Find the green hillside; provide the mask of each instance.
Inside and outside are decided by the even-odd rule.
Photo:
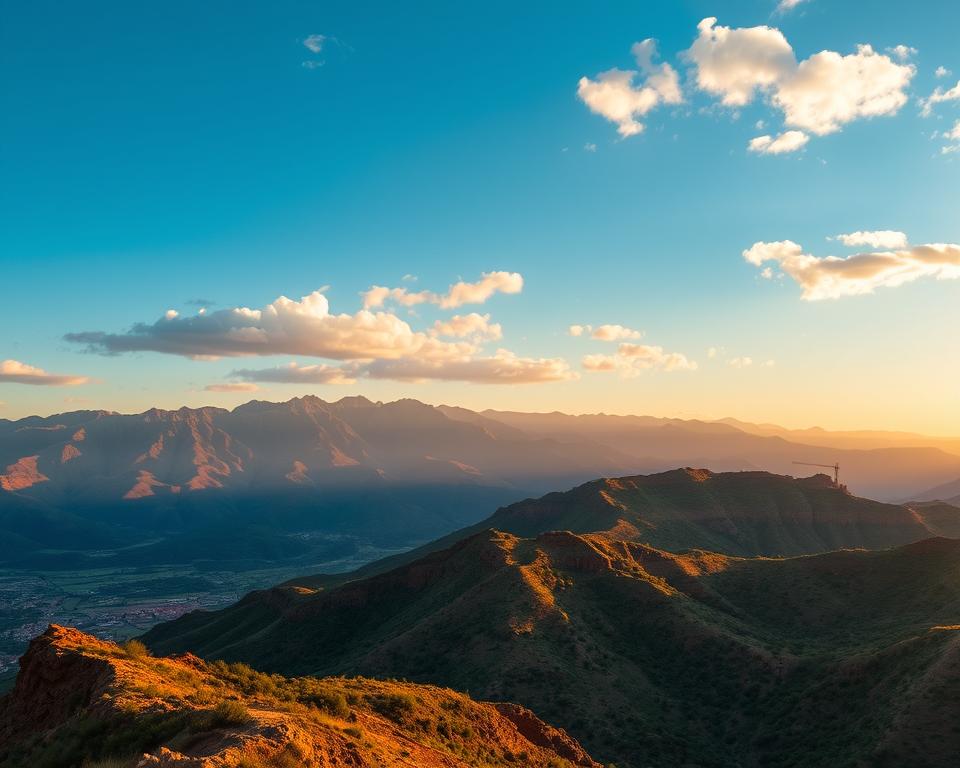
[[[885,552],[846,551],[789,559],[737,558],[696,550],[680,556],[603,534],[546,533],[530,540],[491,530],[384,574],[321,592],[291,586],[253,594],[235,606],[216,614],[195,614],[151,631],[145,638],[155,650],[166,653],[190,649],[206,657],[248,661],[261,668],[291,674],[357,674],[398,677],[447,685],[487,699],[518,701],[570,731],[594,756],[621,766],[792,766],[937,765],[937,753],[960,752],[960,733],[955,728],[960,667],[960,542],[936,538]]]

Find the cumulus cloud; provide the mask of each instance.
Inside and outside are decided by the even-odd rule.
[[[287,354],[344,361],[342,365],[301,365],[295,362],[278,368],[235,370],[230,377],[245,382],[277,382],[311,384],[349,383],[360,377],[396,379],[406,381],[435,379],[507,384],[555,381],[573,377],[565,360],[521,357],[504,348],[491,355],[483,351],[484,343],[502,338],[502,328],[486,314],[470,313],[439,320],[425,330],[417,330],[391,312],[363,309],[353,314],[332,314],[323,291],[315,291],[296,302],[283,296],[260,310],[241,307],[187,317],[168,312],[153,323],[138,323],[124,333],[88,332],[67,334],[68,341],[85,345],[89,351],[105,354],[151,351],[200,359]],[[475,283],[456,282],[444,295],[431,295],[441,308],[481,302],[496,292],[516,293],[522,288],[522,278],[517,273],[491,272]],[[209,391],[238,391],[225,384]]]
[[[935,73],[936,78],[942,78],[950,75],[952,71],[941,65],[936,68]]]
[[[293,354],[340,359],[362,359],[380,357],[401,357],[419,352],[427,342],[437,344],[427,334],[413,331],[405,321],[390,313],[362,310],[354,314],[331,314],[326,296],[318,290],[296,301],[283,296],[262,309],[232,308],[187,317],[167,314],[151,324],[138,323],[125,333],[114,334],[97,331],[66,334],[66,341],[85,345],[91,351],[108,354],[138,351],[151,351],[199,358]]]
[[[728,366],[736,368],[747,368],[753,366],[753,361],[751,357],[747,356],[732,357],[728,362]]]
[[[786,123],[822,135],[840,131],[843,125],[860,118],[896,114],[908,99],[906,89],[916,71],[912,65],[895,63],[890,57],[876,52],[868,45],[859,45],[855,54],[844,55],[831,51],[822,51],[801,62],[794,73],[778,85],[772,101],[783,110]]]
[[[631,50],[640,71],[614,68],[600,73],[594,79],[584,76],[578,82],[577,95],[591,111],[616,124],[618,132],[624,138],[641,133],[645,125],[639,121],[660,104],[678,104],[683,101],[677,71],[669,63],[656,63],[657,53],[656,40],[646,39],[633,45]]]
[[[932,114],[934,106],[940,103],[951,101],[960,100],[960,81],[953,87],[946,90],[938,86],[929,97],[920,100],[921,108],[921,114],[926,117]]]
[[[937,244],[917,245],[893,250],[861,253],[845,257],[818,257],[805,253],[800,245],[790,240],[776,242],[759,242],[743,252],[743,257],[754,266],[760,267],[771,261],[801,286],[803,299],[812,301],[873,293],[878,287],[896,287],[924,277],[942,279],[960,279],[960,244]]]
[[[472,338],[479,340],[497,340],[502,338],[502,326],[497,323],[491,323],[489,314],[481,315],[477,313],[471,313],[464,315],[455,315],[447,320],[439,320],[435,322],[432,331],[434,335],[443,337]]]
[[[771,87],[784,80],[796,70],[796,62],[792,48],[782,33],[777,29],[766,26],[736,29],[717,25],[717,19],[709,16],[698,24],[699,35],[684,56],[694,64],[698,88],[721,98],[723,104],[734,107],[744,106],[752,100],[757,89]]]
[[[233,382],[231,383],[210,384],[204,387],[204,391],[210,392],[221,393],[252,392],[256,392],[259,388],[256,384],[249,382]]]
[[[577,378],[565,360],[558,358],[522,358],[507,349],[499,349],[494,355],[486,357],[474,357],[464,356],[458,360],[432,360],[428,358],[407,358],[399,360],[378,360],[364,366],[363,372],[368,378],[418,382],[430,380],[459,381],[481,384],[515,384],[542,383],[569,380]]]
[[[524,286],[521,274],[502,271],[482,273],[480,281],[472,282],[460,281],[450,286],[445,294],[439,294],[429,291],[410,292],[406,287],[392,288],[381,286],[373,286],[362,294],[364,309],[379,308],[389,301],[408,307],[427,303],[436,305],[443,309],[457,308],[466,304],[483,304],[496,293],[519,294]]]
[[[643,345],[624,342],[619,345],[616,354],[593,354],[584,356],[582,360],[583,369],[594,372],[614,372],[625,378],[634,377],[647,370],[678,371],[690,371],[698,369],[697,363],[690,360],[683,354],[666,352],[662,347],[653,345]]]
[[[844,125],[856,119],[896,113],[907,101],[906,89],[916,71],[912,65],[893,61],[890,56],[878,53],[869,45],[859,45],[855,53],[846,55],[831,51],[821,51],[798,63],[791,45],[779,29],[766,26],[731,28],[717,24],[717,18],[705,18],[698,26],[699,36],[684,55],[694,66],[698,88],[720,98],[724,106],[741,107],[753,101],[758,92],[765,94],[772,105],[782,110],[786,125],[817,135],[824,135],[841,130]]]
[[[87,383],[90,378],[81,376],[53,374],[36,367],[11,359],[0,361],[0,384],[7,383],[47,386],[75,386]]]
[[[764,154],[779,154],[797,151],[808,143],[809,137],[801,131],[791,130],[780,134],[775,138],[769,135],[760,136],[751,140],[748,145],[749,151]]]
[[[848,247],[868,246],[874,248],[896,249],[908,247],[908,240],[906,234],[900,231],[886,230],[876,230],[874,231],[860,231],[844,234],[840,234],[831,239],[838,240]]]

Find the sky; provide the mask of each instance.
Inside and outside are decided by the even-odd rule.
[[[794,427],[897,429],[960,435],[960,51],[951,32],[960,22],[960,6],[951,0],[914,3],[787,0],[549,3],[189,2],[64,4],[37,0],[9,6],[0,30],[0,296],[0,419],[91,408],[129,412],[316,394],[328,400],[350,395],[532,411],[600,412],[767,421]]]

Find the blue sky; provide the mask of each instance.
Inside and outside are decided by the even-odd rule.
[[[793,241],[817,257],[859,253],[826,237],[862,231],[906,232],[910,245],[958,243],[960,159],[944,136],[960,117],[960,100],[943,100],[922,116],[922,99],[959,81],[960,56],[949,31],[960,21],[955,2],[853,4],[808,0],[781,14],[774,0],[750,2],[431,4],[283,2],[21,4],[8,10],[0,34],[0,270],[6,326],[0,358],[91,381],[75,386],[37,386],[0,375],[0,418],[94,406],[128,411],[209,403],[231,406],[253,396],[275,399],[313,391],[328,399],[359,392],[383,399],[405,396],[474,406],[737,417],[798,425],[901,428],[960,433],[960,404],[956,394],[960,281],[926,276],[870,293],[807,301],[786,260],[749,264],[741,253],[757,242]],[[120,335],[136,323],[153,324],[171,308],[185,318],[199,311],[191,300],[209,300],[208,313],[266,306],[282,295],[297,300],[326,285],[330,313],[358,313],[362,292],[374,285],[437,292],[497,270],[522,275],[523,289],[454,310],[490,315],[503,334],[466,356],[487,360],[501,347],[519,359],[565,361],[568,373],[539,383],[480,383],[472,373],[460,380],[372,378],[367,368],[344,385],[239,380],[232,372],[286,366],[343,365],[346,359],[288,353],[206,360],[142,350],[104,357],[63,336],[91,330]],[[825,49],[846,57],[866,43],[895,66],[912,67],[899,108],[852,119],[822,136],[804,125],[802,149],[775,155],[748,151],[750,139],[791,131],[770,87],[736,108],[698,85],[698,64],[683,56],[708,16],[732,30],[764,25],[781,31],[799,62]],[[683,100],[636,116],[645,130],[627,138],[578,96],[578,82],[615,68],[636,71],[635,87],[644,85],[630,46],[651,37],[676,73]],[[453,313],[426,303],[378,308],[423,333]],[[643,331],[642,339],[606,340],[568,334],[571,324],[616,324]],[[618,351],[618,342],[659,348],[691,364],[670,367],[648,350]],[[582,358],[602,354],[614,370],[588,370]],[[260,391],[206,392],[226,382]],[[324,35],[317,53],[303,45],[310,35]],[[762,266],[781,268],[781,277],[761,278]],[[887,50],[899,44],[915,49],[901,58]]]

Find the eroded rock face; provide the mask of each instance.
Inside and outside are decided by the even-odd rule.
[[[139,645],[120,647],[70,628],[53,625],[29,646],[12,692],[0,701],[0,764],[7,768],[26,768],[42,762],[52,751],[78,763],[116,757],[133,768],[231,768],[242,765],[377,768],[414,765],[424,768],[513,765],[553,768],[564,766],[598,767],[574,739],[519,706],[482,704],[452,691],[428,686],[360,679],[292,679],[263,675],[241,665],[209,664],[191,655],[154,659]]]

